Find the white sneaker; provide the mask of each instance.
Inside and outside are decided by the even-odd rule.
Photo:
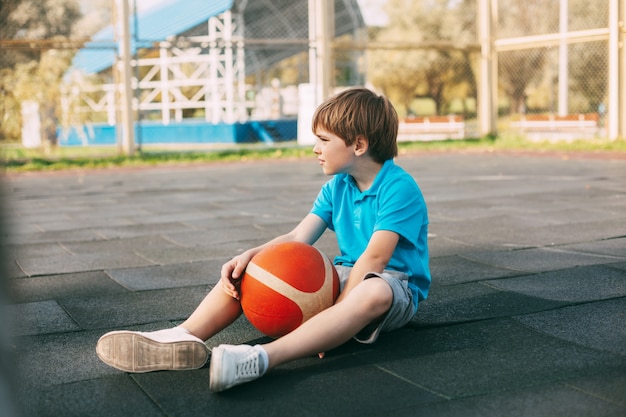
[[[167,340],[149,332],[115,331],[103,335],[97,343],[96,352],[99,358],[105,363],[115,368],[126,372],[141,373],[162,370],[188,370],[201,368],[208,361],[209,351],[205,343],[200,339],[190,334],[183,334],[177,335],[175,340]]]
[[[209,389],[213,392],[219,392],[240,384],[254,380],[261,376],[260,369],[260,360],[259,353],[254,347],[247,345],[221,345],[212,349],[210,365],[210,378]]]

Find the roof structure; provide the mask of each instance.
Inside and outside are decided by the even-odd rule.
[[[211,17],[230,9],[233,5],[233,0],[176,0],[161,2],[159,5],[138,13],[136,17],[136,24],[130,24],[131,40],[131,50],[134,55],[137,48],[149,47],[155,42],[162,41],[170,37],[184,33],[204,23]],[[75,55],[72,65],[73,69],[79,69],[88,74],[97,73],[111,67],[115,61],[117,45],[114,40],[114,27],[110,25],[95,34],[89,43]]]
[[[155,43],[179,36],[197,36],[206,34],[208,19],[233,8],[244,9],[245,39],[308,39],[308,0],[257,0],[253,1],[241,0],[170,0],[138,13],[130,26],[131,32],[131,50],[133,54],[139,48],[152,47]],[[72,67],[89,74],[100,72],[112,66],[115,61],[117,46],[114,40],[114,30],[112,26],[108,26],[97,33],[74,57]],[[365,25],[357,0],[335,0],[335,35],[340,35],[351,32]],[[246,57],[246,72],[252,72],[260,66],[270,64],[293,54],[293,49],[275,48],[257,49],[251,55]]]

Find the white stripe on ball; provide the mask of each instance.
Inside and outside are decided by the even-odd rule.
[[[248,265],[246,269],[247,274],[271,289],[291,300],[298,305],[303,315],[303,322],[309,319],[324,309],[329,307],[334,303],[333,296],[333,276],[332,265],[326,256],[319,252],[319,249],[315,248],[320,254],[324,262],[325,271],[324,282],[321,288],[312,293],[302,291],[290,285],[281,279],[251,261]],[[302,300],[301,304],[297,300]]]

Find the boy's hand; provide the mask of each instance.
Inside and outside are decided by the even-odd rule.
[[[245,252],[233,258],[222,266],[220,282],[225,293],[238,300],[240,299],[239,286],[241,279],[249,262],[252,257],[246,252]]]

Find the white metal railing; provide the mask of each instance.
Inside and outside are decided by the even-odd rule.
[[[594,129],[598,127],[599,118],[598,114],[593,113],[591,114],[583,114],[560,116],[551,115],[543,116],[524,115],[519,118],[519,120],[513,120],[510,122],[511,127],[525,130],[550,130],[573,129]]]
[[[132,100],[133,111],[159,112],[162,123],[169,125],[172,115],[176,121],[182,121],[184,109],[196,109],[204,112],[205,119],[213,123],[232,123],[246,120],[250,108],[254,107],[254,103],[246,99],[245,70],[245,59],[243,49],[243,15],[227,11],[218,16],[211,17],[208,22],[208,36],[195,36],[192,42],[187,39],[177,39],[192,45],[182,48],[167,42],[161,42],[159,46],[159,56],[136,59],[131,62],[134,74],[141,74],[140,78],[133,77],[131,85],[135,95]],[[108,123],[112,125],[116,123],[116,97],[121,91],[114,82],[95,86],[74,86],[66,92],[65,106],[72,106],[75,111],[81,114],[101,114],[97,118],[102,119],[103,112]]]
[[[430,140],[457,139],[465,139],[465,120],[460,116],[449,115],[449,116],[413,117],[407,118],[399,123],[398,136],[398,141]]]

